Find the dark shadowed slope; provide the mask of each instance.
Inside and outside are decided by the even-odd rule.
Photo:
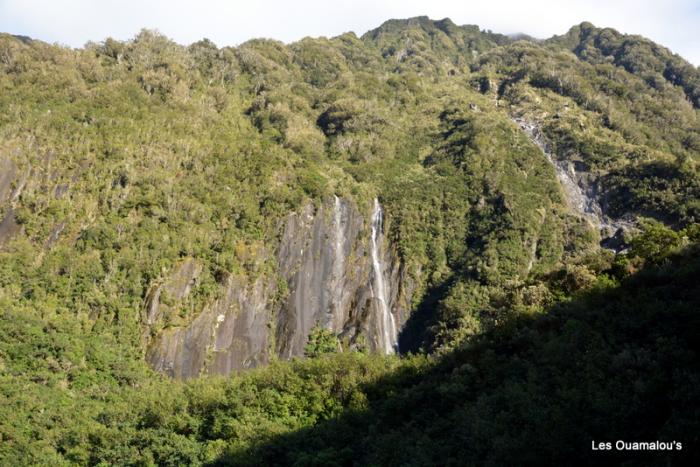
[[[230,452],[214,465],[264,464],[271,465],[611,465],[690,465],[699,460],[700,398],[696,388],[700,377],[700,341],[700,290],[696,285],[700,269],[700,256],[696,248],[660,267],[647,269],[626,280],[619,288],[593,291],[556,306],[544,315],[515,318],[433,364],[408,365],[366,386],[367,410],[352,410],[312,427],[260,442],[252,451]],[[682,451],[609,453],[591,451],[591,441],[681,441]]]

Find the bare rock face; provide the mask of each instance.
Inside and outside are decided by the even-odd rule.
[[[344,291],[346,269],[356,258],[349,258],[353,244],[351,239],[357,237],[362,226],[356,222],[350,207],[341,201],[341,217],[338,221],[325,205],[316,210],[312,203],[304,206],[301,211],[287,217],[277,257],[280,274],[287,284],[288,295],[278,314],[276,326],[276,350],[284,358],[302,354],[308,334],[315,325],[321,325],[339,332],[343,326],[343,311],[348,305],[349,295]]]
[[[0,246],[5,244],[22,230],[20,225],[16,222],[15,218],[15,214],[13,208],[9,208],[6,212],[4,216],[0,220]]]
[[[288,293],[276,314],[276,333],[275,349],[281,359],[302,355],[310,332],[316,325],[331,330],[340,338],[344,348],[364,347],[372,351],[390,353],[396,350],[397,334],[408,317],[412,296],[415,286],[386,237],[383,212],[378,200],[361,211],[352,201],[335,197],[324,201],[319,207],[309,204],[286,218],[277,257],[278,273],[287,285]]]
[[[553,166],[565,196],[565,200],[572,212],[586,220],[591,226],[599,231],[602,246],[608,248],[616,243],[609,241],[613,238],[622,236],[625,231],[633,228],[633,223],[625,219],[613,219],[606,214],[601,205],[597,179],[587,169],[584,164],[576,161],[562,160],[553,153],[550,145],[546,140],[538,124],[521,118],[513,118],[530,140],[540,148],[548,160]]]
[[[12,189],[12,183],[15,177],[16,168],[14,163],[9,159],[4,158],[0,155],[0,247],[16,232],[18,227],[15,222],[13,209],[9,206],[9,201]]]
[[[397,329],[406,320],[410,297],[407,302],[402,295],[401,280],[403,276],[398,260],[389,247],[383,232],[377,232],[378,242],[372,243],[372,217],[362,215],[353,203],[336,197],[323,203],[317,208],[308,203],[299,213],[287,216],[278,255],[279,272],[288,284],[289,293],[277,316],[276,349],[281,358],[303,355],[307,338],[313,327],[318,326],[333,330],[347,347],[367,346],[372,351],[384,352],[395,350]],[[388,320],[397,323],[392,330],[387,329]],[[387,312],[392,314],[387,317],[381,315]],[[383,287],[377,287],[376,283],[382,283]],[[377,261],[372,261],[375,252]]]
[[[12,192],[12,183],[16,176],[17,169],[14,163],[9,159],[0,157],[0,206],[4,204],[9,199]]]
[[[246,276],[228,276],[221,298],[203,309],[188,326],[166,328],[154,339],[145,357],[154,369],[175,378],[184,379],[206,374],[225,374],[267,363],[268,359],[268,351],[270,310],[268,304],[272,288],[266,278],[260,277],[249,286]]]
[[[18,176],[18,171],[16,166],[12,160],[0,156],[0,246],[6,243],[21,231],[21,226],[15,221],[15,214],[12,201],[16,198],[21,190],[15,186]]]
[[[187,297],[202,271],[202,267],[197,261],[192,258],[187,258],[177,266],[164,283],[152,286],[146,297],[146,305],[145,322],[149,325],[153,325],[160,321],[169,321],[174,310],[172,306],[168,305],[169,301],[181,302]]]
[[[227,374],[267,363],[273,353],[283,360],[303,355],[310,331],[317,326],[332,330],[339,338],[345,349],[362,348],[385,353],[396,351],[397,334],[408,316],[414,285],[386,238],[381,207],[377,201],[364,216],[353,202],[335,197],[316,206],[309,203],[287,217],[280,226],[281,236],[275,257],[260,259],[274,262],[277,277],[260,276],[254,279],[243,275],[228,277],[218,300],[206,307],[187,324],[157,330],[174,310],[173,306],[162,303],[161,296],[167,296],[177,304],[185,300],[201,271],[195,260],[185,260],[162,283],[152,287],[146,299],[144,321],[157,335],[150,343],[146,358],[153,368],[176,378],[187,378],[205,374]],[[278,283],[284,284],[284,289],[278,290]]]

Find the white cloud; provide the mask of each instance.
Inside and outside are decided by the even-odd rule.
[[[89,40],[98,41],[110,36],[120,39],[132,38],[142,27],[157,29],[180,43],[190,43],[206,37],[221,45],[234,45],[255,37],[267,37],[289,42],[308,36],[333,36],[350,30],[361,34],[388,19],[425,15],[438,19],[449,17],[457,24],[477,24],[482,28],[504,33],[523,32],[542,38],[564,33],[570,26],[588,20],[599,26],[613,27],[623,32],[644,35],[668,47],[696,64],[700,63],[700,6],[696,0],[573,0],[566,1],[523,0],[432,0],[428,2],[416,0],[362,0],[333,2],[317,0],[282,1],[272,0],[198,0],[0,0],[0,30],[79,47]]]

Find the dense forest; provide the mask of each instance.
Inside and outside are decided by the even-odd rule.
[[[700,461],[700,245],[700,69],[645,38],[583,23],[547,40],[507,36],[422,17],[389,21],[359,37],[352,33],[285,44],[264,38],[221,49],[206,39],[185,47],[146,29],[129,41],[106,40],[75,49],[0,33],[0,465],[698,465]],[[682,450],[596,452],[591,442],[682,442]]]

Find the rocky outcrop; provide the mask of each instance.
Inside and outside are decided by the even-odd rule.
[[[353,276],[365,276],[364,250],[357,250],[357,243],[363,224],[362,218],[353,205],[339,199],[331,207],[327,202],[317,208],[310,202],[299,211],[286,218],[277,256],[279,273],[286,283],[289,292],[278,314],[276,326],[276,350],[284,359],[303,354],[306,338],[313,327],[317,325],[333,330],[341,335],[346,325],[347,309],[357,304],[351,303],[354,295],[349,292]]]
[[[196,282],[202,271],[202,265],[192,258],[187,258],[177,265],[164,283],[153,285],[147,294],[144,321],[149,325],[153,325],[159,322],[168,322],[171,320],[174,307],[168,303],[174,302],[179,304],[186,299]]]
[[[12,183],[16,176],[17,169],[15,164],[11,160],[0,156],[0,205],[1,205],[8,201],[12,192]]]
[[[386,242],[381,223],[373,227],[372,220],[379,221],[377,206],[368,211],[376,215],[363,216],[353,203],[335,197],[316,208],[310,204],[286,219],[283,235],[278,254],[279,272],[288,284],[289,294],[278,314],[276,348],[281,358],[302,355],[308,334],[314,326],[321,326],[334,331],[348,348],[366,345],[370,350],[388,353],[395,350],[398,329],[407,316],[411,298],[406,299],[406,289],[401,283],[405,275],[396,256]]]
[[[205,308],[186,326],[165,328],[157,336],[149,348],[146,359],[154,369],[175,378],[184,379],[206,374],[228,374],[234,371],[250,368],[267,363],[269,358],[269,350],[270,293],[273,289],[269,280],[261,276],[251,284],[246,276],[231,275],[226,280],[221,297]]]
[[[602,245],[606,247],[619,244],[608,240],[615,237],[621,237],[624,232],[632,226],[631,222],[624,219],[613,219],[606,214],[601,206],[599,191],[596,179],[581,162],[559,159],[552,151],[539,126],[535,123],[522,118],[514,118],[514,120],[534,144],[538,146],[555,169],[557,177],[563,190],[566,201],[572,211],[582,217],[594,228],[599,231]]]
[[[14,209],[12,203],[17,197],[21,189],[15,186],[18,176],[18,171],[16,165],[12,160],[0,156],[0,247],[21,231],[21,226],[16,222]]]
[[[397,333],[407,318],[414,288],[413,282],[386,238],[383,212],[378,201],[362,210],[349,200],[334,197],[316,205],[309,203],[285,218],[280,227],[281,235],[275,256],[260,261],[273,261],[277,277],[260,276],[255,279],[242,275],[229,277],[218,300],[206,307],[189,322],[158,330],[173,312],[173,305],[163,304],[162,296],[168,296],[177,305],[185,300],[200,273],[194,260],[187,260],[175,268],[166,280],[152,287],[146,298],[143,321],[156,336],[150,342],[146,358],[153,368],[177,378],[186,378],[206,374],[225,374],[267,363],[273,353],[283,359],[302,356],[310,333],[317,326],[332,330],[338,337],[344,349],[362,348],[385,353],[396,352]],[[277,290],[280,282],[285,288]]]
[[[0,220],[0,247],[6,243],[21,231],[21,226],[16,222],[15,217],[14,209],[9,208],[5,213]]]

